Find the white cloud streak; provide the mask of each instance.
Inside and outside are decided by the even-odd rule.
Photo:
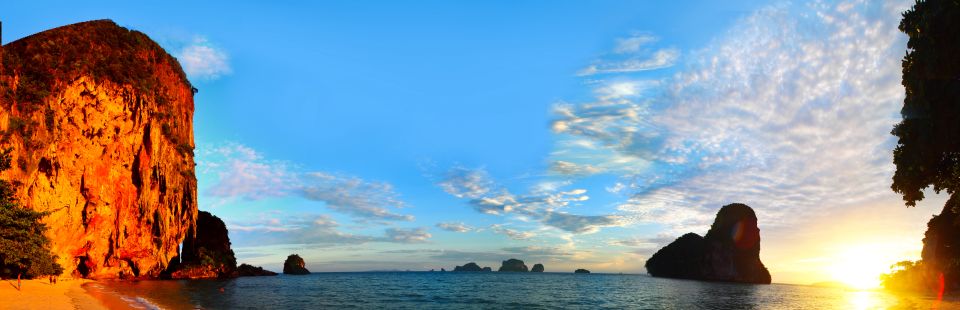
[[[366,181],[356,177],[320,172],[301,172],[294,166],[285,162],[268,160],[251,148],[237,143],[231,143],[200,152],[202,160],[197,165],[201,173],[209,174],[216,180],[203,194],[216,198],[240,198],[252,201],[268,198],[294,196],[323,203],[328,209],[346,214],[362,220],[394,221],[414,221],[414,216],[397,213],[391,210],[406,207],[390,183]]]
[[[492,231],[497,233],[502,234],[512,239],[517,240],[524,240],[529,239],[535,236],[535,234],[531,232],[520,231],[504,227],[499,224],[495,224],[490,227]]]
[[[220,78],[221,76],[230,74],[232,70],[229,64],[229,57],[224,51],[216,47],[203,37],[196,37],[191,43],[183,47],[176,55],[184,70],[190,78],[197,80],[214,80]]]
[[[442,222],[436,224],[436,227],[447,231],[463,233],[473,231],[476,229],[462,222]]]
[[[375,236],[355,234],[340,231],[340,225],[330,215],[316,215],[309,219],[294,217],[283,219],[272,218],[249,222],[228,222],[228,228],[234,236],[233,240],[241,245],[284,244],[301,244],[323,246],[352,245],[374,242],[405,243],[423,243],[432,237],[423,227],[417,228],[386,228],[382,236]]]

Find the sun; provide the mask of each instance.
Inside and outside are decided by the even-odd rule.
[[[889,265],[884,261],[882,253],[868,247],[858,247],[845,250],[834,257],[834,261],[829,268],[830,274],[834,280],[843,283],[852,288],[857,289],[872,289],[880,287],[880,275],[889,269]]]

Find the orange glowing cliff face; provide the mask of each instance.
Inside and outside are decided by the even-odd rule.
[[[0,174],[2,178],[18,184],[17,199],[25,206],[50,213],[45,219],[52,250],[67,275],[95,278],[156,277],[177,254],[178,246],[194,226],[197,210],[193,152],[193,91],[177,61],[142,33],[128,30],[108,21],[94,21],[61,27],[32,35],[4,46],[4,75],[0,76],[0,87],[15,90],[0,98],[0,129],[13,132],[0,146],[13,148],[13,168]]]

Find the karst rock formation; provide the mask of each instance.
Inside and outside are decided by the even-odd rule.
[[[177,254],[179,245],[195,228],[197,205],[193,131],[194,89],[176,60],[145,34],[124,28],[107,19],[69,25],[41,32],[4,45],[1,50],[0,83],[0,147],[12,149],[13,168],[0,174],[0,178],[9,180],[17,187],[16,197],[23,206],[50,213],[43,220],[47,225],[53,251],[67,275],[95,278],[157,277]]]

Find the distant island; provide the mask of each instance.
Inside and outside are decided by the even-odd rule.
[[[760,238],[756,215],[752,208],[744,204],[734,203],[721,208],[705,237],[692,233],[685,234],[657,252],[647,260],[645,266],[650,276],[673,278],[765,284],[771,283],[771,276],[759,258]]]
[[[456,266],[453,271],[456,272],[476,272],[491,271],[493,270],[489,267],[485,267],[481,268],[480,266],[473,262],[471,262],[461,266]]]
[[[522,260],[512,258],[507,260],[503,261],[501,266],[498,270],[498,272],[528,272],[529,270]]]

